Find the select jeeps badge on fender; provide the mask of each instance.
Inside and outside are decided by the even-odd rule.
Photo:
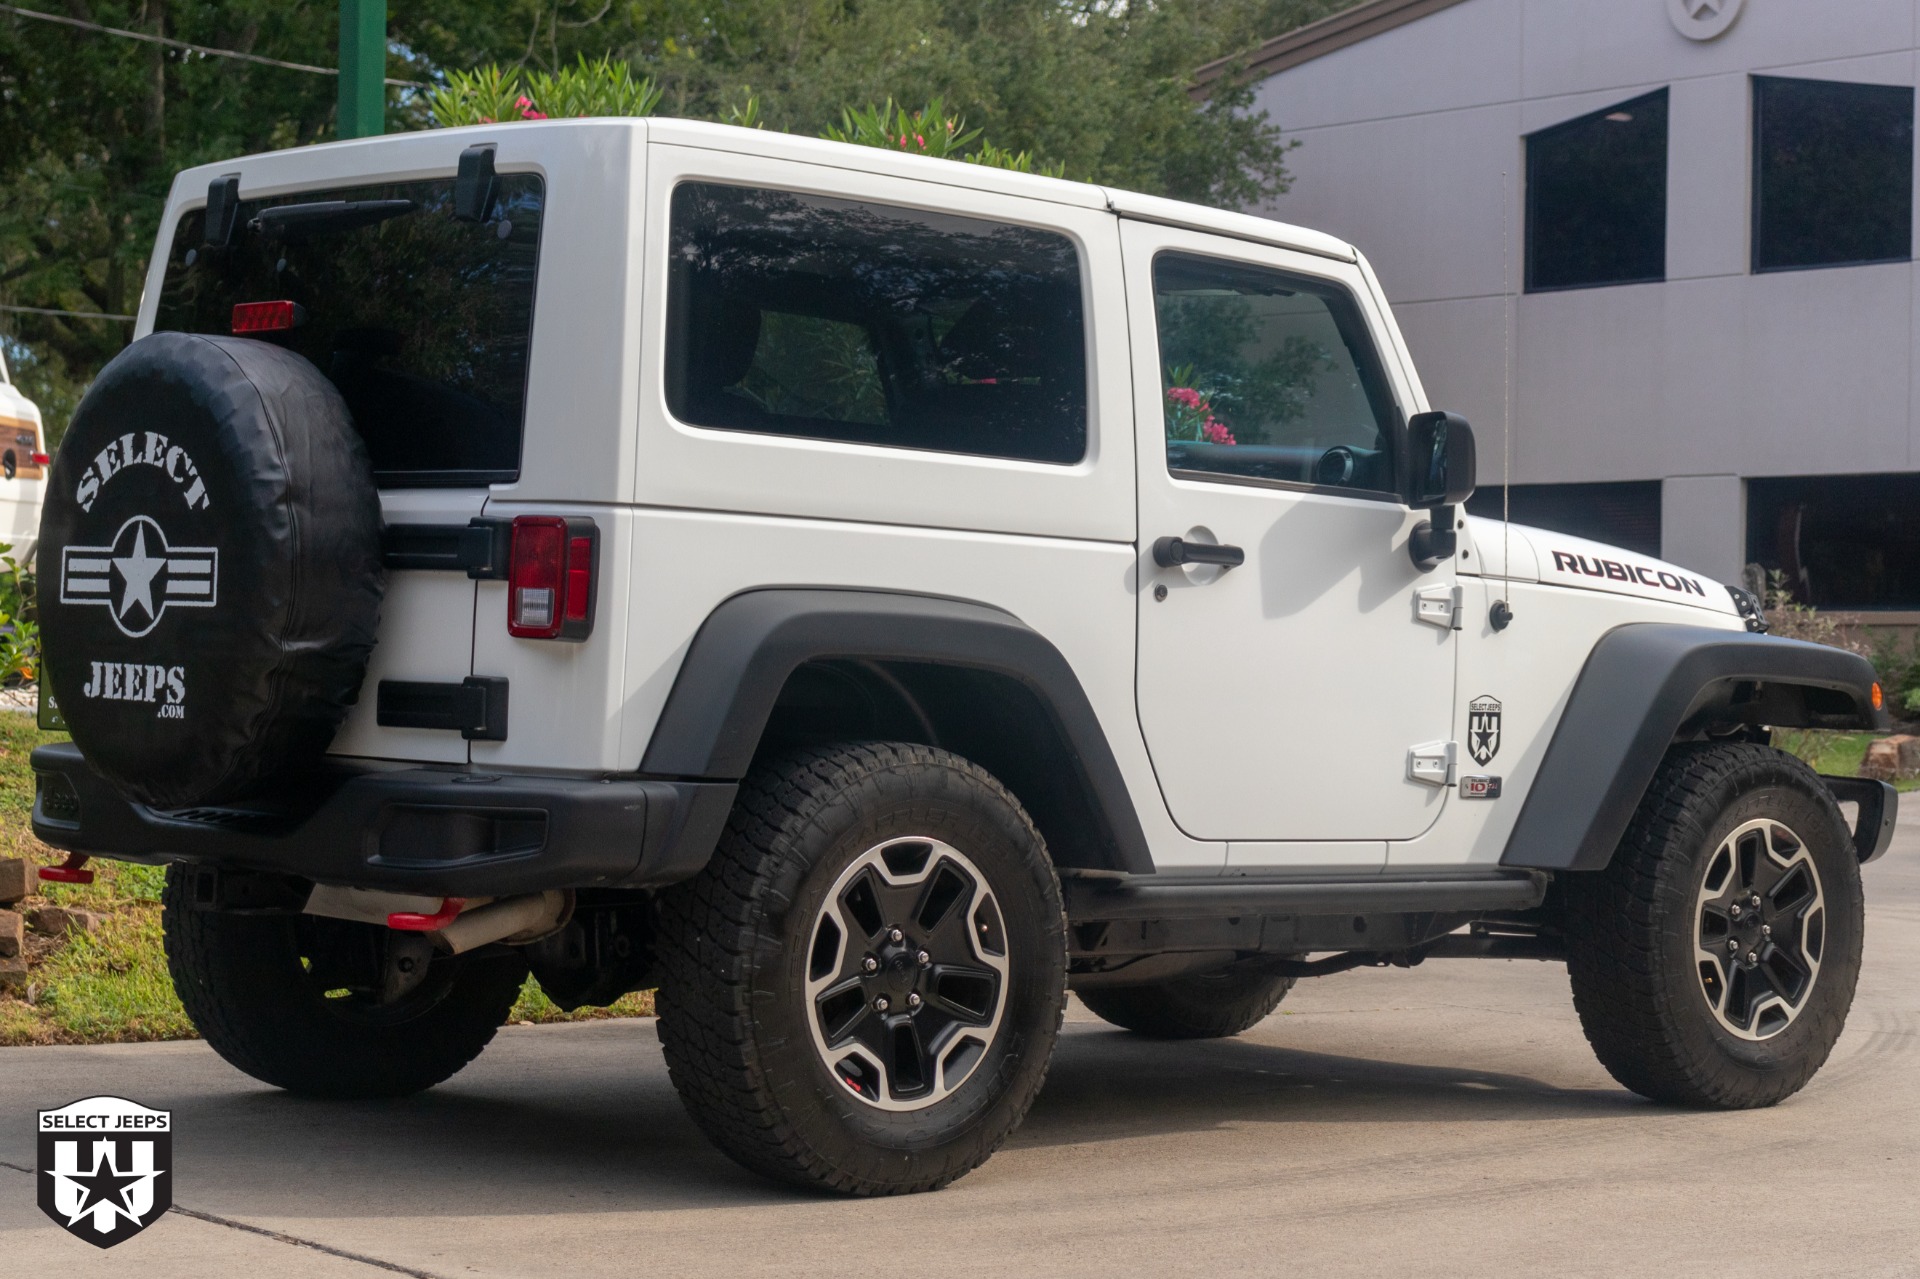
[[[146,515],[135,515],[123,523],[110,546],[69,546],[62,549],[60,603],[74,605],[98,605],[107,607],[116,626],[123,634],[137,639],[154,629],[167,607],[213,607],[217,602],[217,547],[171,547],[159,525]]]
[[[154,1110],[117,1096],[95,1096],[55,1110],[39,1112],[38,1136],[37,1203],[46,1216],[79,1239],[103,1249],[122,1243],[151,1225],[171,1208],[171,1116],[169,1111]]]
[[[1469,753],[1475,762],[1485,766],[1497,755],[1500,744],[1502,706],[1498,700],[1490,696],[1482,695],[1471,700],[1469,704],[1467,743]]]

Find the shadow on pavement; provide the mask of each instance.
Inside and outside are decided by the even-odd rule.
[[[819,1196],[774,1185],[737,1168],[712,1148],[688,1119],[660,1064],[650,1022],[625,1022],[518,1034],[449,1084],[415,1098],[379,1103],[316,1102],[269,1090],[209,1062],[195,1071],[197,1087],[174,1094],[126,1080],[144,1103],[174,1110],[178,1195],[191,1207],[255,1220],[352,1217],[578,1214],[820,1202]],[[1621,1090],[1561,1089],[1523,1076],[1336,1056],[1239,1040],[1167,1044],[1084,1024],[1068,1028],[1045,1090],[1009,1149],[1063,1147],[1251,1124],[1371,1124],[1609,1118],[1646,1105]]]

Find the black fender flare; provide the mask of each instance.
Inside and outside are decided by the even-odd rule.
[[[1765,635],[1665,623],[1633,623],[1606,632],[1594,646],[1574,686],[1502,856],[1502,866],[1552,870],[1597,870],[1607,866],[1660,762],[1673,743],[1710,726],[1748,724],[1788,727],[1879,728],[1889,720],[1874,704],[1875,670],[1863,656],[1830,647]]]
[[[1027,687],[1047,714],[1092,796],[1101,837],[1121,871],[1151,874],[1154,864],[1134,804],[1101,725],[1069,662],[1051,642],[1009,612],[981,603],[915,594],[831,588],[767,588],[735,594],[716,607],[693,638],[640,764],[642,775],[736,781],[746,775],[781,690],[795,670],[808,661],[843,659],[923,663],[979,669],[1007,676]]]

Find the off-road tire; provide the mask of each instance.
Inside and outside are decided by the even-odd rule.
[[[1181,1040],[1231,1037],[1249,1030],[1271,1014],[1294,984],[1294,979],[1251,970],[1229,970],[1183,977],[1149,985],[1090,989],[1076,993],[1084,1005],[1102,1019],[1126,1030],[1154,1038]]]
[[[672,1081],[696,1123],[727,1154],[746,1168],[789,1183],[854,1195],[883,1195],[936,1190],[986,1161],[1021,1121],[1043,1083],[1065,1007],[1066,930],[1059,885],[1042,839],[1018,801],[985,770],[946,751],[912,744],[860,743],[791,753],[759,768],[745,781],[718,849],[703,873],[663,894],[660,903],[658,1027]],[[843,871],[888,840],[916,837],[943,841],[969,858],[998,898],[1009,966],[998,1036],[956,1090],[919,1110],[883,1111],[854,1095],[818,1052],[805,991],[815,920]]]
[[[1574,1003],[1588,1039],[1608,1073],[1628,1089],[1654,1100],[1691,1107],[1741,1109],[1773,1105],[1800,1089],[1826,1060],[1850,1009],[1861,961],[1864,909],[1857,853],[1831,793],[1804,763],[1769,746],[1738,743],[1677,745],[1664,759],[1609,866],[1605,870],[1564,877],[1568,964]],[[1742,823],[1764,817],[1784,822],[1810,851],[1825,899],[1824,945],[1816,978],[1794,1020],[1769,1039],[1744,1039],[1723,1027],[1703,993],[1694,935],[1697,894],[1722,841]]]
[[[190,905],[192,877],[176,865],[169,870],[162,919],[168,967],[181,1002],[205,1041],[231,1065],[258,1080],[298,1094],[339,1099],[393,1098],[413,1094],[446,1080],[469,1063],[488,1044],[512,1007],[527,971],[524,958],[513,952],[435,958],[421,988],[390,1006],[369,1008],[356,999],[328,998],[302,965],[301,929],[376,930],[377,926],[286,915],[238,915],[195,910]]]

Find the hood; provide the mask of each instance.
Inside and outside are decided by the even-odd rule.
[[[1458,571],[1463,576],[1499,577],[1506,571],[1515,580],[1610,593],[1695,607],[1722,614],[1741,616],[1734,599],[1726,585],[1674,564],[1590,540],[1518,524],[1510,525],[1503,536],[1501,521],[1469,517],[1465,521],[1467,536]],[[1504,567],[1510,556],[1511,569]]]

